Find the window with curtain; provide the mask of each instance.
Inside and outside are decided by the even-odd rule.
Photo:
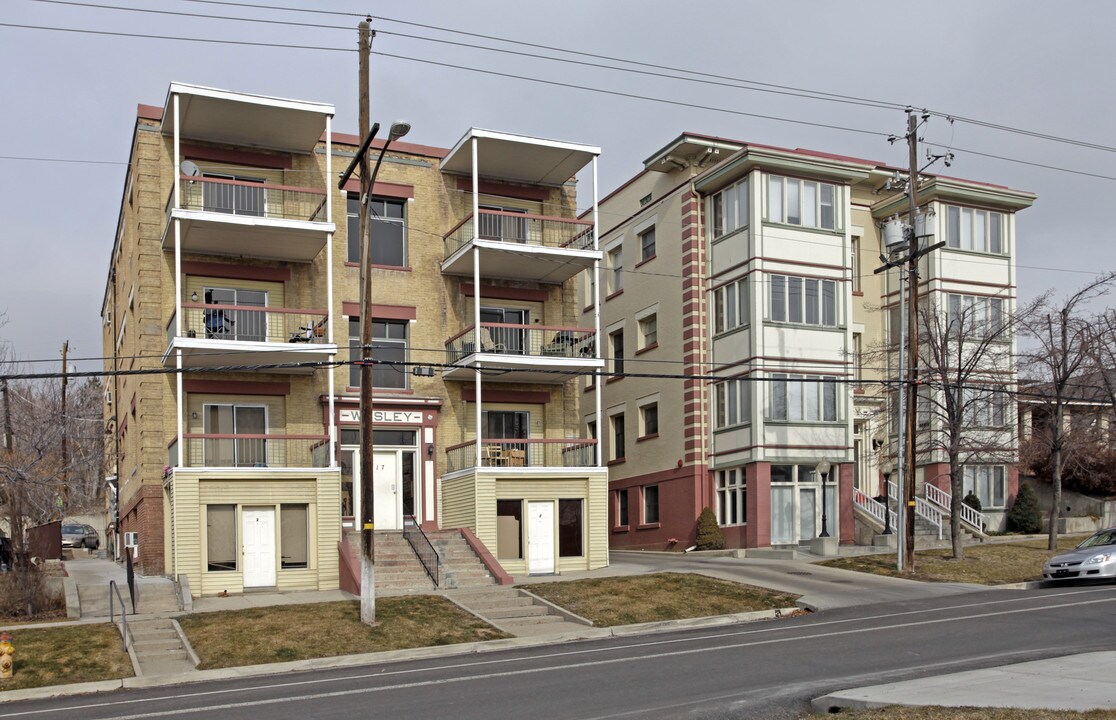
[[[308,504],[282,504],[280,512],[280,541],[281,569],[292,569],[307,568],[309,552],[308,541]]]
[[[206,542],[207,570],[212,572],[237,570],[236,505],[206,505],[207,526]]]

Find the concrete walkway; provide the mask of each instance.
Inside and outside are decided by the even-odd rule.
[[[861,709],[893,706],[997,707],[1081,711],[1116,708],[1116,652],[1096,652],[1021,663],[999,667],[841,691],[815,699],[812,704],[817,713],[830,713],[842,709]]]

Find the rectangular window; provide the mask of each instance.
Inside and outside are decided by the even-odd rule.
[[[658,485],[647,485],[642,488],[643,500],[643,524],[653,524],[659,522],[659,490]]]
[[[237,571],[236,505],[208,505],[206,509],[207,515],[207,571]]]
[[[862,288],[861,284],[859,262],[860,238],[855,236],[851,238],[850,249],[851,285],[852,292],[859,292]]]
[[[619,374],[624,373],[624,336],[623,329],[609,334],[611,348],[612,365],[611,372]]]
[[[657,314],[651,314],[642,318],[638,321],[638,325],[640,333],[640,343],[641,349],[657,344]]]
[[[559,557],[579,557],[583,555],[583,499],[559,499],[558,503],[559,519]]]
[[[749,222],[749,209],[748,184],[746,179],[710,196],[709,212],[711,237],[715,239],[747,226]]]
[[[281,569],[295,569],[308,567],[308,504],[282,504],[280,512]]]
[[[652,227],[639,234],[640,245],[641,249],[641,260],[646,261],[656,255],[656,232],[655,227]]]
[[[405,321],[374,320],[372,330],[372,359],[377,362],[373,366],[373,388],[407,389],[410,374],[406,365],[407,359],[407,335],[409,322]],[[360,318],[349,318],[349,343],[350,359],[357,360],[361,358],[360,343]],[[359,387],[361,366],[351,364],[349,382],[351,387]]]
[[[830,184],[784,177],[768,175],[768,221],[775,223],[783,223],[805,227],[832,229],[837,228],[836,207],[836,186]]]
[[[610,420],[612,427],[612,446],[611,448],[613,460],[621,460],[625,458],[625,417],[623,412],[615,415],[611,416]]]
[[[623,255],[622,246],[619,245],[608,252],[608,262],[610,270],[610,286],[609,290],[610,294],[615,294],[623,289]]]
[[[505,499],[496,501],[497,519],[497,559],[523,559],[522,540],[522,513],[523,501],[519,499]]]
[[[1004,466],[988,465],[964,465],[963,470],[963,494],[967,495],[971,492],[977,495],[981,503],[982,509],[997,509],[1005,507],[1006,491],[1006,475]]]
[[[1004,228],[1005,218],[1004,213],[952,206],[946,206],[946,238],[947,246],[954,249],[968,250],[998,254],[1006,253]]]
[[[832,376],[798,375],[776,373],[771,375],[770,391],[771,396],[768,408],[768,419],[775,421],[839,422],[840,416],[837,396],[837,378]]]
[[[719,470],[716,474],[716,484],[718,523],[723,526],[739,525],[746,523],[746,497],[745,474],[743,467],[724,470]]]
[[[737,379],[723,381],[714,385],[715,409],[715,421],[717,429],[750,422],[750,384],[748,380]]]
[[[715,332],[719,333],[735,329],[749,324],[749,311],[747,278],[743,278],[726,284],[714,290],[714,310]]]
[[[950,293],[948,299],[947,332],[951,335],[974,335],[978,337],[996,337],[1004,332],[1004,298],[954,294]]]
[[[359,217],[359,193],[350,193],[347,197],[346,226],[347,244],[347,261],[353,263],[359,263],[361,259],[361,243]]]
[[[371,264],[392,267],[405,267],[407,263],[405,220],[405,212],[406,202],[402,200],[382,199],[371,198],[368,204],[370,225],[369,229],[370,237]]]
[[[208,437],[203,440],[204,466],[209,467],[267,467],[267,406],[207,404],[203,406],[203,434],[224,437]]]
[[[805,278],[795,276],[769,275],[769,291],[770,321],[830,327],[836,327],[838,322],[836,280]]]
[[[641,421],[641,436],[649,436],[658,434],[658,407],[657,403],[650,403],[640,407]]]
[[[617,526],[626,526],[629,524],[628,505],[628,489],[624,489],[615,491],[616,502]]]

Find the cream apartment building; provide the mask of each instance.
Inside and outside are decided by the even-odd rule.
[[[337,177],[355,153],[359,138],[334,132],[332,105],[171,83],[163,106],[139,106],[102,312],[107,370],[116,370],[104,409],[118,440],[120,531],[144,573],[186,576],[195,595],[264,587],[319,589],[338,587],[340,543],[360,515],[358,368],[347,361],[359,356],[358,183],[337,189]],[[577,172],[596,163],[599,148],[471,128],[452,149],[397,142],[390,146],[371,195],[374,359],[374,504],[378,530],[466,528],[510,573],[542,573],[599,567],[607,563],[607,476],[595,442],[578,438],[581,396],[577,374],[597,370],[596,325],[580,317],[574,275],[594,269],[601,259],[594,222],[576,219]],[[582,204],[595,208],[594,190],[582,193]]]
[[[590,301],[597,292],[588,278],[585,313],[599,311],[608,370],[601,413],[583,412],[587,435],[601,438],[610,473],[610,532],[613,547],[682,549],[694,543],[697,517],[705,506],[714,510],[730,547],[795,546],[827,532],[847,544],[882,517],[883,473],[895,456],[897,438],[883,380],[898,375],[889,340],[898,333],[889,323],[899,302],[897,273],[878,274],[882,222],[904,211],[905,196],[884,189],[897,170],[882,163],[803,149],[786,149],[686,133],[649,156],[642,171],[601,201],[601,247],[605,257],[599,308]],[[935,177],[919,191],[931,231],[948,245],[923,264],[921,292],[942,302],[981,303],[1009,312],[1014,300],[1014,212],[1030,205],[1034,196],[1002,187]],[[974,488],[986,490],[992,508],[1005,508],[1018,482],[1012,461],[995,464],[966,468]],[[923,451],[917,459],[920,492],[948,505],[948,465],[943,477],[941,453]],[[1010,434],[1011,418],[1001,416],[991,433]],[[942,505],[919,507],[940,520]],[[978,220],[983,244],[974,241]],[[993,222],[998,244],[991,246]]]

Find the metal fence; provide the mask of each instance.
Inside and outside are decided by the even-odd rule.
[[[480,467],[500,468],[549,467],[595,467],[597,440],[482,439],[480,450]],[[476,467],[477,450],[475,440],[447,449],[447,472],[451,472]]]
[[[444,237],[445,256],[448,257],[475,238],[510,243],[576,250],[593,250],[593,222],[574,219],[487,210],[480,210],[480,219],[475,228],[472,213]]]

